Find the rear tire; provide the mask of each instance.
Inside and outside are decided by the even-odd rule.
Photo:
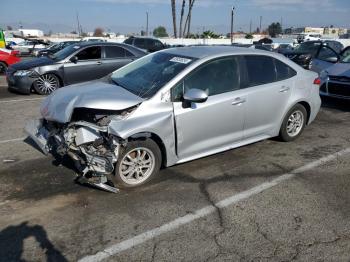
[[[59,79],[56,75],[52,74],[43,74],[45,75],[41,75],[38,80],[35,81],[33,85],[34,89],[38,94],[42,95],[46,95],[50,94],[54,91],[58,89],[60,87],[60,83]]]
[[[116,163],[114,175],[111,175],[110,177],[115,186],[122,188],[131,188],[138,187],[147,183],[153,179],[159,172],[160,167],[162,162],[162,155],[160,150],[157,144],[151,139],[147,139],[143,140],[138,140],[129,142],[126,147],[122,149],[119,155],[117,163]]]
[[[306,124],[307,116],[307,112],[305,108],[305,107],[300,104],[297,104],[288,112],[284,119],[280,130],[279,137],[282,141],[289,142],[294,140],[300,136],[304,129]]]

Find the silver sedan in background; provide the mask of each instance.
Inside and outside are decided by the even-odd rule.
[[[110,77],[103,80],[84,83],[57,90],[44,101],[41,108],[42,119],[33,121],[27,124],[26,131],[45,153],[70,156],[83,178],[96,186],[113,191],[112,185],[125,188],[140,186],[153,178],[158,172],[161,166],[166,167],[192,160],[269,138],[279,136],[282,141],[291,141],[300,136],[305,126],[314,120],[320,108],[319,88],[316,73],[307,71],[281,55],[264,51],[232,47],[203,47],[199,46],[169,49],[148,55],[114,72]]]

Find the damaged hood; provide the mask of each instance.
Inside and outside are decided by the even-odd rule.
[[[133,94],[121,87],[107,82],[97,81],[93,81],[69,86],[57,90],[47,97],[42,104],[40,111],[42,116],[47,120],[54,121],[62,123],[66,123],[70,121],[73,112],[75,108],[86,108],[108,110],[115,110],[117,111],[132,107],[145,100]]]

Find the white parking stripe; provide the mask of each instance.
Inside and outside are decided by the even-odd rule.
[[[22,140],[26,139],[26,137],[22,137],[20,138],[5,140],[0,140],[0,144],[8,143],[13,142],[24,141]]]
[[[191,214],[186,215],[161,226],[145,232],[126,240],[111,246],[95,254],[96,255],[87,256],[79,260],[81,262],[90,262],[101,261],[128,249],[132,248],[158,236],[176,229],[191,222],[209,215],[215,212],[217,208],[224,208],[234,204],[245,199],[247,199],[292,178],[297,174],[310,170],[335,159],[343,155],[350,153],[350,147],[334,154],[329,155],[292,171],[292,172],[282,175],[268,182],[266,182],[250,189],[229,197],[218,202],[214,205],[210,205],[195,211]]]
[[[0,103],[10,103],[17,102],[32,101],[38,100],[42,100],[46,97],[41,97],[39,98],[35,98],[25,99],[21,99],[5,100],[0,100]]]

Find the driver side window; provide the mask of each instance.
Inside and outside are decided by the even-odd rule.
[[[79,61],[84,60],[94,60],[101,59],[101,47],[97,46],[93,46],[95,47],[89,47],[81,51],[76,55]]]
[[[216,95],[240,89],[239,67],[237,59],[234,57],[226,57],[211,61],[199,67],[192,72],[187,76],[182,81],[172,88],[171,93],[173,102],[181,101],[183,94],[187,91],[191,89],[199,89],[204,91],[210,96]]]

